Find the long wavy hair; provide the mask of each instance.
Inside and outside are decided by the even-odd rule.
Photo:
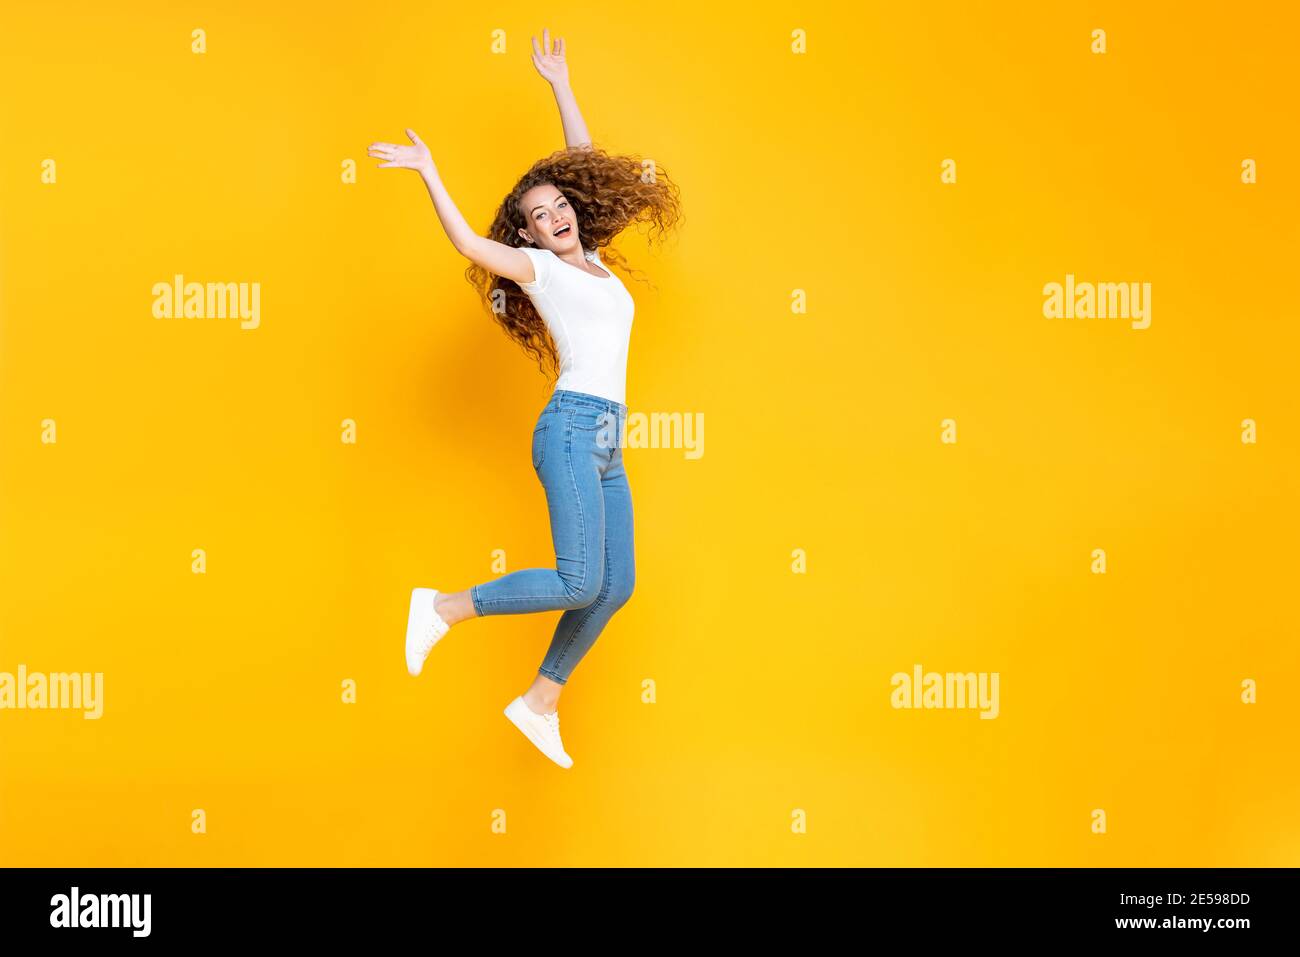
[[[560,150],[538,161],[523,175],[501,203],[487,234],[490,239],[518,248],[526,244],[517,231],[529,224],[519,205],[526,191],[540,185],[553,184],[569,200],[583,248],[602,250],[602,258],[636,274],[617,250],[604,251],[612,239],[633,223],[647,225],[646,239],[659,242],[682,218],[678,188],[659,167],[645,165],[639,156],[613,155],[595,145]],[[559,357],[544,322],[526,293],[513,281],[496,275],[474,263],[465,274],[496,321],[549,376],[558,376]]]

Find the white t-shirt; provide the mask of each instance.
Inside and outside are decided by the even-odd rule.
[[[519,247],[532,259],[536,278],[532,283],[518,283],[528,295],[548,328],[559,357],[559,377],[554,388],[586,393],[625,404],[626,367],[634,307],[633,299],[618,277],[602,263],[597,250],[585,250],[585,257],[609,274],[604,279],[560,259],[552,250],[528,246]]]

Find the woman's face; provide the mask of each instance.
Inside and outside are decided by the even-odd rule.
[[[528,226],[520,231],[520,235],[537,247],[550,249],[559,255],[580,247],[577,219],[571,205],[558,188],[550,183],[534,187],[525,193],[519,203]]]

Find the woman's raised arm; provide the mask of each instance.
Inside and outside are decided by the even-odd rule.
[[[477,234],[465,220],[443,184],[427,147],[414,131],[407,129],[406,133],[412,141],[411,145],[376,142],[369,146],[367,155],[385,160],[378,168],[404,168],[418,171],[427,188],[444,231],[458,252],[493,274],[518,282],[533,282],[535,275],[531,259],[521,250]]]
[[[557,37],[553,50],[548,29],[544,29],[542,44],[540,48],[536,37],[532,38],[533,52],[533,62],[540,75],[551,85],[560,112],[567,148],[590,147],[592,142],[570,85],[563,38]]]

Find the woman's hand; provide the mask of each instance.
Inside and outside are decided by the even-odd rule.
[[[539,47],[536,37],[532,38],[533,51],[532,60],[540,75],[550,83],[560,111],[565,136],[566,148],[591,148],[592,142],[570,86],[565,53],[565,40],[557,36],[553,50],[548,29],[544,29],[542,45]]]
[[[544,29],[542,44],[539,48],[537,37],[532,37],[533,52],[532,61],[541,76],[553,86],[567,87],[569,82],[567,64],[565,58],[565,46],[563,38],[557,37],[553,51],[548,28]]]
[[[368,149],[369,156],[386,160],[377,168],[402,168],[413,169],[425,173],[433,173],[435,168],[429,149],[412,129],[405,129],[406,133],[411,140],[413,145],[382,143],[371,143]]]

